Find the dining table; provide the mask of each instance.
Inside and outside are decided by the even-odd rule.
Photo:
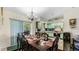
[[[46,41],[40,39],[40,38],[33,37],[29,37],[27,38],[28,44],[29,44],[34,47],[38,49],[40,51],[45,51],[49,48],[53,46],[53,44],[54,38],[51,38]]]

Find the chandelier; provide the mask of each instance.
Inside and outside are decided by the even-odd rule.
[[[33,8],[32,8],[30,17],[29,18],[32,22],[35,18],[34,15]]]

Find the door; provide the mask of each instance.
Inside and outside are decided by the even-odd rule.
[[[12,19],[10,22],[10,29],[11,33],[10,31],[11,35],[11,43],[12,47],[13,45],[17,45],[17,39],[16,41],[17,37],[17,34],[23,32],[23,21],[16,20]]]

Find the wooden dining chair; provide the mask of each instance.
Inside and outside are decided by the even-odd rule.
[[[59,37],[56,37],[54,41],[53,42],[53,46],[52,47],[53,51],[57,51],[58,49],[58,45]]]

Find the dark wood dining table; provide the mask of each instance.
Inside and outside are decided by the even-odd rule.
[[[45,51],[49,48],[52,47],[53,43],[53,41],[54,40],[50,39],[47,41],[42,40],[37,38],[27,38],[28,44],[29,44],[34,47],[41,51]]]

